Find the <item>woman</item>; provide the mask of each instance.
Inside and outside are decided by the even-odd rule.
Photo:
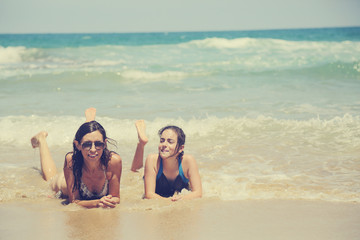
[[[200,176],[196,162],[193,156],[184,153],[185,135],[182,129],[176,126],[167,126],[159,130],[160,141],[157,154],[150,154],[147,158],[145,164],[144,178],[145,190],[145,198],[150,199],[154,198],[159,199],[164,199],[168,198],[172,201],[176,201],[182,199],[190,199],[197,198],[202,196],[202,188]],[[136,121],[136,126],[139,138],[139,142],[133,162],[132,170],[135,171],[143,166],[143,151],[144,147],[147,142],[147,138],[145,132],[145,125],[143,120]],[[192,190],[191,192],[185,195],[179,195],[182,189]]]
[[[120,201],[120,181],[122,169],[122,161],[120,156],[114,152],[110,152],[107,148],[108,139],[104,128],[98,122],[94,121],[97,109],[91,108],[85,111],[86,121],[77,131],[73,145],[73,152],[68,153],[65,157],[64,169],[63,173],[57,173],[56,167],[49,150],[46,140],[47,132],[42,131],[32,138],[31,141],[33,148],[39,147],[40,151],[40,155],[41,167],[44,179],[49,182],[53,190],[69,197],[69,203],[74,203],[87,208],[95,208],[99,207],[108,208],[114,208]]]

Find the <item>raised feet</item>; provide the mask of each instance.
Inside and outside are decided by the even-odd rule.
[[[137,130],[139,142],[140,144],[145,145],[148,141],[148,139],[146,135],[146,128],[144,120],[137,120],[135,123],[136,128]]]
[[[86,109],[85,112],[86,122],[90,122],[95,120],[96,112],[96,108],[91,108],[93,107]]]
[[[39,147],[40,143],[40,141],[45,140],[48,135],[49,134],[45,131],[42,131],[40,132],[33,137],[31,139],[31,143],[33,148],[35,148]]]
[[[137,145],[134,157],[131,168],[132,171],[137,172],[140,168],[144,167],[143,166],[144,148],[146,143],[148,142],[148,139],[146,135],[146,129],[144,120],[137,120],[135,123],[136,128],[137,130],[139,142]]]

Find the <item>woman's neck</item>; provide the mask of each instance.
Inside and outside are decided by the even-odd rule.
[[[84,162],[83,169],[84,170],[90,173],[92,173],[96,172],[96,171],[101,169],[102,171],[102,166],[100,162]]]

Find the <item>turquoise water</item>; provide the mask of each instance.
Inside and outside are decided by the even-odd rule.
[[[48,130],[50,149],[70,150],[74,133],[83,120],[83,111],[90,106],[98,108],[98,119],[107,129],[111,137],[118,141],[118,152],[123,156],[125,165],[130,164],[137,138],[133,122],[137,119],[145,119],[151,141],[146,151],[155,152],[158,139],[155,132],[161,127],[170,123],[182,126],[188,136],[187,150],[198,159],[203,180],[205,196],[219,197],[225,200],[255,198],[293,198],[320,199],[334,201],[360,201],[360,160],[359,156],[360,136],[360,27],[348,28],[271,30],[264,31],[101,34],[32,34],[0,35],[0,142],[4,149],[0,157],[0,163],[4,169],[0,179],[7,195],[0,198],[12,200],[20,190],[20,183],[5,183],[9,177],[8,168],[15,169],[28,177],[32,183],[34,175],[25,175],[38,161],[29,145],[29,138],[40,130]],[[19,147],[19,158],[11,162],[6,152]],[[58,166],[62,164],[63,156],[58,156]]]
[[[80,110],[92,105],[99,108],[107,115],[113,117],[120,114],[125,117],[133,118],[180,117],[184,118],[212,116],[252,116],[264,115],[288,119],[306,119],[319,116],[327,119],[346,114],[357,114],[359,108],[357,95],[359,87],[360,28],[315,29],[233,32],[112,34],[74,34],[0,35],[0,79],[2,87],[1,96],[1,116],[29,114],[48,115],[78,115]],[[164,108],[159,111],[157,106],[165,101]]]
[[[227,31],[205,32],[181,32],[137,33],[103,33],[99,34],[95,33],[73,34],[0,34],[0,45],[4,47],[13,46],[24,46],[30,48],[34,47],[39,48],[53,48],[76,47],[104,45],[117,45],[136,46],[147,45],[170,44],[176,44],[209,38],[222,38],[226,39],[249,38],[258,38],[279,39],[293,41],[360,41],[359,31],[359,27],[349,27],[347,28],[301,29],[248,31]]]

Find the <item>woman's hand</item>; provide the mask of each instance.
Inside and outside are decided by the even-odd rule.
[[[105,196],[101,198],[99,203],[98,206],[104,208],[115,208],[117,203],[115,199],[113,199],[112,195],[108,195],[106,196]]]

